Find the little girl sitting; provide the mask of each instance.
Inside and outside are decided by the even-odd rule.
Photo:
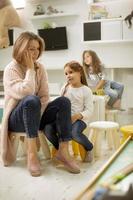
[[[92,91],[96,91],[99,89],[103,89],[104,93],[110,97],[110,98],[107,104],[107,108],[110,108],[121,109],[121,99],[123,92],[124,88],[123,84],[119,83],[115,81],[107,80],[106,75],[105,75],[103,66],[99,58],[95,52],[91,50],[88,50],[83,52],[83,66],[84,66],[87,79],[88,85],[92,90]]]
[[[69,99],[71,103],[71,109],[72,129],[72,139],[83,146],[85,150],[86,154],[84,160],[84,162],[91,162],[93,157],[92,154],[93,145],[83,133],[84,129],[86,128],[89,121],[93,112],[93,96],[91,90],[86,86],[87,84],[83,68],[78,62],[74,61],[67,63],[64,68],[64,72],[67,80],[67,84],[62,88],[61,93],[61,94]],[[54,123],[46,126],[45,130],[45,134],[48,139],[49,139],[56,149],[58,149],[58,140],[56,134],[58,134],[56,130],[57,130],[56,124]]]

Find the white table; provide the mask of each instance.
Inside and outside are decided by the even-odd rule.
[[[91,121],[104,121],[105,119],[105,107],[109,97],[107,95],[101,96],[97,95],[93,95],[94,101],[94,108],[93,115]]]

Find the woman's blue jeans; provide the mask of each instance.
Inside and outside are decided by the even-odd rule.
[[[93,146],[93,145],[83,133],[83,131],[86,127],[86,124],[81,120],[77,120],[76,122],[72,124],[72,139],[83,146],[84,147],[86,151],[88,151],[92,150]],[[53,144],[56,149],[60,148],[59,147],[58,136],[58,131],[56,127],[56,124],[54,123],[50,124],[49,124],[45,126],[45,131],[44,129],[45,135],[49,141]]]
[[[26,132],[28,138],[33,138],[38,136],[38,130],[40,130],[44,131],[46,125],[48,124],[55,123],[57,128],[58,134],[58,138],[59,142],[64,141],[68,141],[72,139],[71,130],[72,129],[71,122],[71,104],[69,100],[65,97],[60,97],[56,99],[49,103],[41,118],[41,105],[39,97],[34,95],[30,95],[32,96],[27,96],[20,101],[18,105],[14,108],[9,117],[9,124],[8,122],[9,127],[9,131],[22,132]]]

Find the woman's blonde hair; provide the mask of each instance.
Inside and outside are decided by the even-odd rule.
[[[15,42],[15,43],[13,47],[13,57],[17,62],[21,64],[22,63],[22,59],[24,51],[26,50],[28,46],[30,41],[34,40],[38,41],[40,47],[39,48],[39,52],[38,59],[42,53],[44,49],[44,42],[42,38],[32,32],[26,32],[28,31],[21,33],[20,35]]]
[[[83,66],[86,73],[87,75],[88,73],[88,68],[89,66],[85,63],[84,59],[85,61],[84,57],[85,59],[85,54],[89,54],[92,58],[92,64],[91,65],[93,68],[94,73],[98,74],[99,73],[102,71],[101,66],[102,68],[102,64],[101,61],[95,51],[89,50],[85,50],[83,53],[82,58]]]

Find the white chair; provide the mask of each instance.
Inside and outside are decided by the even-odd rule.
[[[26,133],[24,132],[18,132],[20,133],[16,132],[11,132],[11,139],[14,149],[16,156],[17,154],[19,143],[21,141],[21,137],[24,137],[24,141],[22,143],[22,147],[25,154],[26,150]],[[50,159],[51,157],[50,150],[46,139],[43,133],[41,132],[39,132],[38,137],[39,135],[39,140],[41,149],[46,159]]]
[[[115,122],[109,121],[97,121],[89,124],[90,132],[89,136],[89,140],[93,143],[94,147],[94,156],[96,157],[100,157],[101,155],[102,138],[102,134],[105,133],[106,133],[106,136],[108,143],[110,149],[114,148],[115,150],[119,147],[120,143],[120,136],[118,131],[119,129],[119,124]]]
[[[97,95],[93,95],[94,102],[95,106],[94,104],[94,109],[93,114],[91,118],[91,122],[96,121],[101,121],[105,120],[105,110],[107,109],[105,109],[108,99],[109,101],[109,96],[107,95],[101,96]]]

